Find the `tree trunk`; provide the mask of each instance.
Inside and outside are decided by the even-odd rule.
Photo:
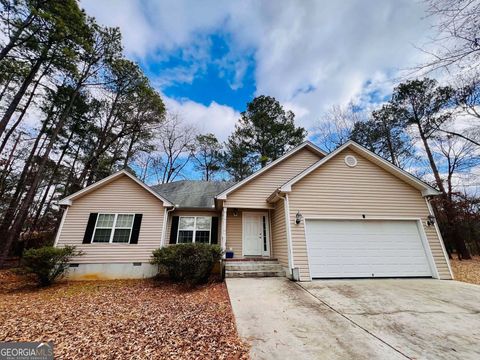
[[[5,185],[5,181],[6,181],[9,175],[11,170],[11,166],[14,156],[17,147],[20,141],[21,137],[22,134],[18,134],[18,135],[14,143],[11,151],[4,166],[4,169],[2,175],[0,179],[0,198],[3,198],[6,189]]]
[[[32,12],[29,15],[18,28],[9,40],[9,41],[5,46],[0,52],[0,61],[2,61],[8,54],[17,44],[16,43],[25,29],[29,26],[34,19],[35,17]]]
[[[34,217],[31,228],[32,230],[36,230],[36,226],[44,205],[48,196],[49,191],[56,177],[59,168],[68,149],[74,134],[74,131],[72,130],[59,158],[56,163],[47,185],[44,193],[39,203],[38,208]]]
[[[417,124],[420,136],[425,149],[430,166],[434,175],[435,180],[438,187],[443,194],[446,195],[445,187],[444,186],[439,174],[439,172],[433,157],[431,150],[424,132],[422,127],[418,121]]]
[[[81,147],[80,145],[79,145],[76,150],[74,158],[71,166],[66,180],[64,185],[64,189],[63,196],[67,196],[70,195],[70,189],[72,186],[74,176],[75,172],[75,168],[79,155]]]
[[[419,133],[425,149],[429,163],[435,178],[436,183],[442,194],[441,196],[447,222],[446,236],[449,242],[454,243],[457,251],[458,256],[464,259],[470,259],[471,257],[469,253],[464,240],[458,232],[457,219],[458,215],[453,202],[449,198],[449,196],[441,179],[425,134],[419,122],[417,122]]]
[[[53,148],[57,138],[64,125],[82,86],[83,86],[83,82],[79,82],[77,85],[68,105],[61,115],[51,135],[51,137],[42,157],[37,170],[33,177],[32,182],[21,204],[17,214],[7,234],[5,241],[4,248],[0,257],[0,267],[2,266],[9,254],[13,242],[19,237],[24,223],[28,215],[30,205],[34,199],[36,191],[42,177],[45,166],[49,158],[50,153]]]
[[[391,159],[392,164],[399,166],[399,164],[396,157],[395,150],[392,143],[390,130],[389,129],[385,123],[385,121],[382,121],[383,127],[385,134],[385,136],[387,143],[388,152],[390,153]]]
[[[18,106],[26,91],[32,82],[41,66],[45,60],[48,52],[49,47],[46,47],[41,56],[37,60],[15,95],[11,102],[7,108],[0,122],[0,137],[2,136],[12,116],[15,112]]]
[[[89,174],[96,166],[98,161],[98,157],[106,150],[103,149],[106,141],[106,137],[110,129],[110,123],[115,113],[120,94],[117,93],[110,109],[110,111],[106,119],[105,125],[99,135],[97,143],[95,147],[92,151],[92,155],[85,163],[84,168],[79,178],[82,183],[88,176],[87,185],[90,185],[89,181],[90,182],[94,175]]]
[[[46,73],[47,69],[46,69],[35,83],[35,84],[27,101],[18,118],[11,128],[6,132],[5,137],[4,137],[0,146],[0,155],[3,151],[3,150],[8,142],[9,139],[12,134],[16,129],[22,120],[33,99],[36,90],[41,80]]]
[[[0,94],[0,100],[2,100],[4,96],[7,91],[10,84],[13,79],[14,76],[11,73],[7,80]]]
[[[136,140],[135,137],[135,133],[133,133],[126,152],[124,163],[122,169],[126,169],[131,156],[131,151],[132,153],[133,146]]]
[[[26,187],[26,180],[30,172],[30,167],[32,163],[34,157],[37,152],[41,138],[47,129],[48,118],[43,124],[41,129],[35,141],[28,157],[24,164],[22,172],[16,186],[15,192],[10,201],[8,206],[6,210],[0,226],[0,234],[6,234],[13,220],[18,207],[18,204],[24,191]],[[0,262],[0,267],[2,265]]]

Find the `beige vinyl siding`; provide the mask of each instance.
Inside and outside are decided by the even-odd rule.
[[[361,219],[363,214],[368,218],[376,217],[407,218],[421,218],[424,224],[429,213],[427,205],[419,190],[414,188],[351,150],[346,149],[292,186],[292,191],[289,195],[290,215],[294,260],[295,266],[300,267],[301,281],[310,279],[304,227],[303,222],[297,226],[294,221],[296,213],[299,209],[304,218],[321,216],[336,217],[349,217]],[[451,277],[439,238],[434,227],[423,226],[441,279],[451,279]],[[344,161],[345,155],[354,155],[358,161],[357,167],[349,168]]]
[[[219,227],[218,231],[219,237],[219,244],[220,242],[220,213],[216,211],[200,210],[199,211],[195,210],[176,210],[174,211],[169,213],[167,224],[166,235],[165,239],[165,243],[167,246],[170,242],[172,219],[173,216],[198,216],[219,217]]]
[[[233,249],[235,258],[239,258],[243,256],[242,239],[243,234],[242,223],[242,212],[239,210],[237,216],[234,216],[232,211],[228,209],[227,213],[226,238],[226,248],[227,250],[231,248]]]
[[[285,215],[285,208],[283,200],[280,200],[275,203],[275,209],[271,211],[271,215],[272,237],[271,241],[272,243],[272,257],[277,258],[280,264],[285,267],[288,267],[288,250]]]
[[[272,206],[266,202],[266,199],[279,187],[305,169],[320,159],[319,155],[305,148],[304,148],[282,161],[265,172],[259,175],[227,196],[224,206],[230,208],[272,208]]]
[[[152,250],[160,247],[164,215],[164,208],[162,202],[125,175],[121,177],[82,197],[73,201],[73,204],[69,207],[58,242],[57,246],[73,245],[84,252],[82,256],[72,261],[78,263],[113,263],[136,262],[146,262],[150,260]],[[137,213],[143,215],[138,241],[138,244],[82,244],[83,239],[90,213]]]

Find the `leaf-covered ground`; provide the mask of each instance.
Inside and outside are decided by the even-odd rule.
[[[476,284],[480,285],[480,256],[475,256],[470,260],[465,260],[459,261],[454,254],[454,259],[450,260],[451,266],[454,274],[455,280]]]
[[[62,359],[242,359],[248,358],[248,348],[238,337],[225,283],[214,283],[191,290],[169,283],[159,283],[149,280],[104,281],[59,283],[49,288],[39,289],[8,271],[0,271],[0,341],[53,341],[55,358]]]

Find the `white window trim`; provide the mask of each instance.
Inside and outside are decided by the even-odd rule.
[[[130,244],[131,239],[133,231],[133,227],[135,220],[135,214],[133,213],[98,213],[97,216],[95,225],[91,240],[91,244],[119,244],[121,245]],[[114,215],[114,221],[112,227],[98,227],[98,229],[110,229],[112,230],[110,236],[109,242],[93,242],[97,228],[98,218],[99,220],[100,215]],[[118,229],[130,229],[130,233],[129,237],[128,242],[113,242],[113,239],[116,227],[118,215],[132,215],[133,217],[132,225],[129,227],[118,227]]]
[[[210,228],[207,230],[198,230],[201,231],[208,231],[209,233],[209,240],[208,244],[211,244],[211,237],[212,229],[211,231],[212,221],[212,217],[210,216],[179,216],[179,225],[177,230],[176,243],[177,244],[184,244],[178,242],[179,236],[179,232],[182,231],[193,231],[192,243],[195,243],[197,228],[196,230],[197,219],[198,217],[202,217],[209,218],[210,220]],[[182,218],[194,218],[194,223],[193,230],[191,229],[181,229],[180,226],[180,219]]]

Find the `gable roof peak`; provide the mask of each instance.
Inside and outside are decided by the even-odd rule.
[[[350,148],[361,155],[368,159],[400,179],[421,191],[422,196],[434,196],[440,194],[438,190],[406,171],[393,164],[354,141],[349,139],[348,141],[303,171],[280,187],[277,191],[284,192],[291,192],[291,187],[301,179],[309,174],[344,150]]]
[[[71,206],[73,201],[109,183],[122,176],[126,176],[132,180],[158,199],[162,201],[165,207],[170,207],[174,205],[167,199],[159,194],[155,192],[148,186],[128,171],[123,169],[104,178],[64,198],[59,201],[59,205]]]
[[[294,148],[288,151],[283,155],[270,163],[239,182],[228,188],[224,191],[216,196],[216,199],[225,200],[228,194],[234,191],[240,187],[266,171],[287,158],[304,148],[309,148],[309,149],[323,157],[328,156],[325,152],[312,142],[308,140],[306,140]]]

